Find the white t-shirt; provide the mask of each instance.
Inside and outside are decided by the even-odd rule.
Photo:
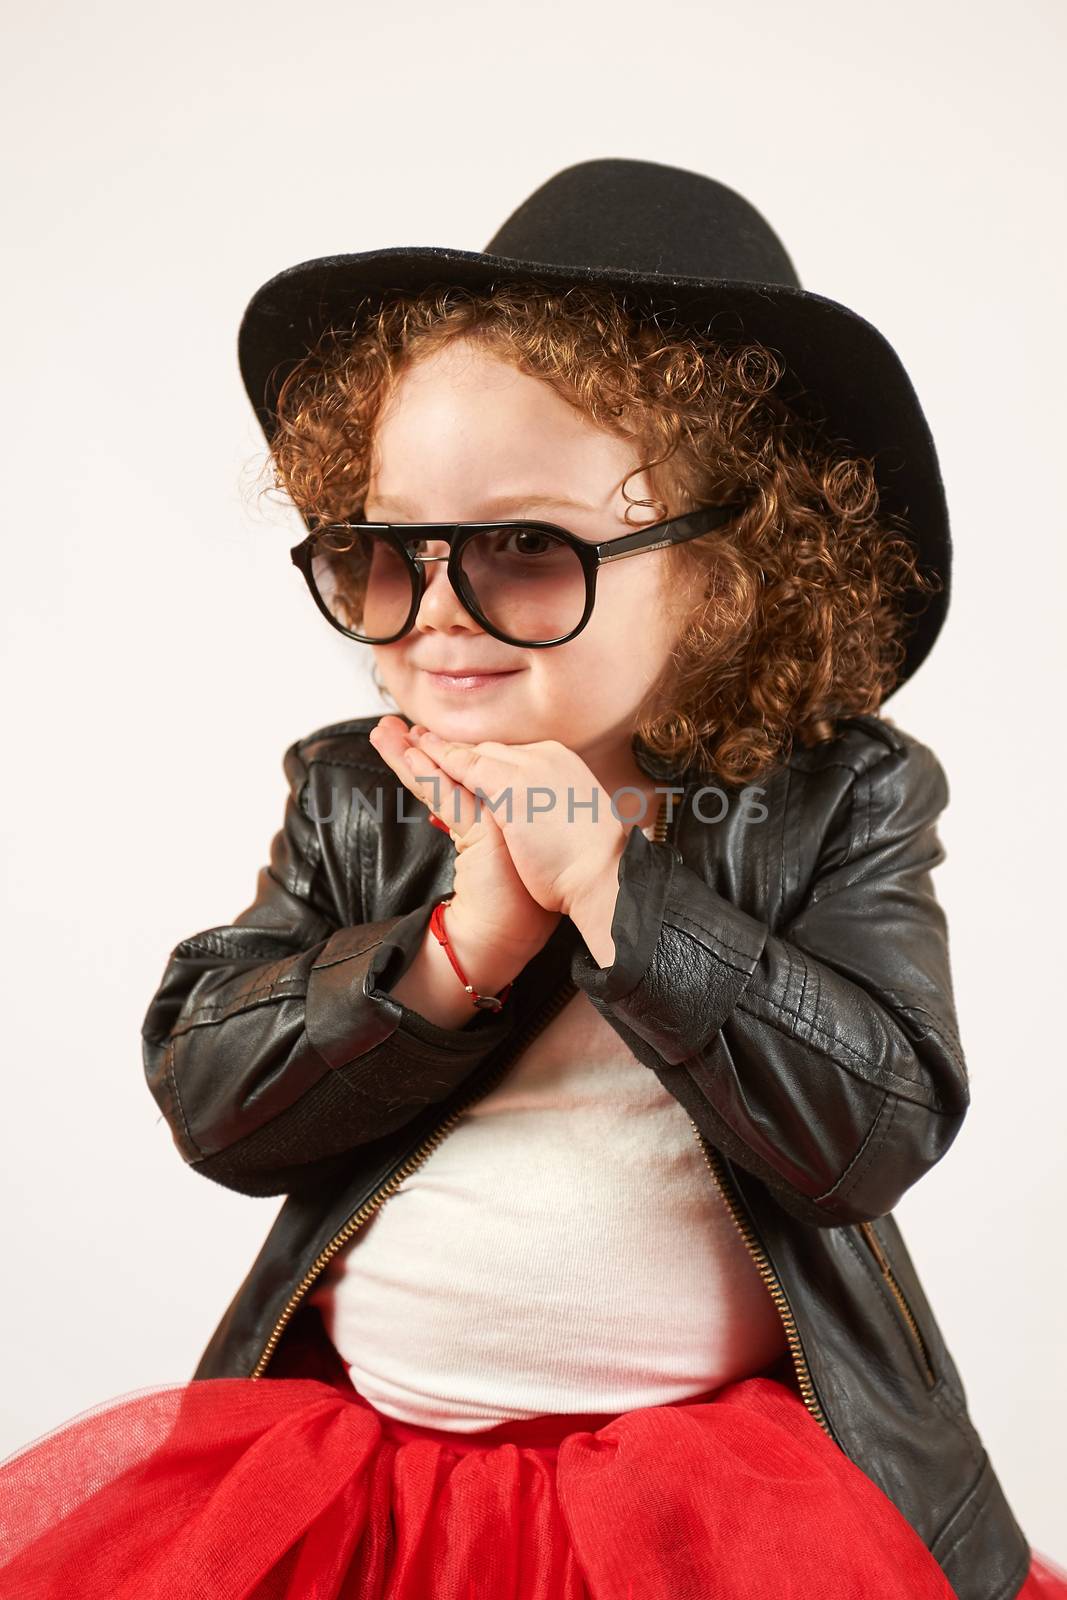
[[[311,1295],[358,1391],[386,1415],[426,1426],[469,1433],[508,1420],[561,1412],[614,1413],[683,1399],[762,1369],[788,1348],[781,1318],[719,1194],[687,1113],[579,991],[529,1045],[497,1086],[465,1111],[454,1127],[328,1264]]]

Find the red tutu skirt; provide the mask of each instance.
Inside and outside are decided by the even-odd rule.
[[[769,1600],[953,1600],[954,1592],[924,1543],[884,1493],[822,1432],[795,1389],[763,1372],[681,1403],[647,1407],[612,1416],[551,1415],[459,1435],[403,1423],[380,1414],[359,1392],[310,1378],[202,1380],[134,1392],[93,1407],[0,1462],[0,1594],[13,1600],[384,1600],[707,1600]],[[1035,1554],[1023,1600],[1067,1600],[1067,1575]]]

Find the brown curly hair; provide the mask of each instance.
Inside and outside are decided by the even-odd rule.
[[[656,497],[627,503],[659,508],[657,516],[743,499],[747,509],[727,527],[663,552],[681,583],[698,579],[696,609],[637,719],[636,735],[654,760],[675,771],[695,764],[728,785],[754,782],[790,753],[794,737],[807,747],[833,737],[838,717],[875,711],[895,681],[903,659],[901,595],[940,584],[921,570],[904,522],[881,514],[873,464],[795,413],[776,391],[786,368],[775,352],[756,342],[721,342],[687,328],[671,330],[638,298],[599,286],[558,288],[512,281],[478,294],[456,285],[364,296],[345,326],[331,325],[279,384],[264,494],[275,492],[314,520],[345,521],[360,515],[367,490],[375,418],[393,380],[412,359],[458,337],[473,338],[526,373],[539,377],[601,427],[637,443],[650,458],[626,477],[645,470]]]

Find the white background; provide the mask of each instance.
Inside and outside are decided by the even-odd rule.
[[[199,1179],[182,1164],[142,1077],[139,1025],[172,946],[246,907],[284,804],[283,748],[316,725],[380,709],[366,654],[322,624],[287,556],[302,527],[250,493],[264,445],[239,379],[234,340],[246,300],[275,271],[316,255],[411,243],[481,249],[511,210],[556,170],[589,157],[633,156],[705,171],[749,196],[785,240],[805,286],[857,309],[894,343],[919,392],[940,450],[957,546],[951,612],[933,655],[885,711],[939,752],[951,786],[937,886],[949,917],[959,1016],[973,1087],[973,1107],[951,1152],[896,1211],[966,1385],[973,1415],[1030,1542],[1067,1561],[1062,1488],[1065,1175],[1062,910],[1063,314],[1063,12],[1058,4],[817,3],[493,6],[190,4],[164,11],[130,4],[7,9],[1,113],[7,162],[3,337],[5,986],[2,1163],[4,1294],[0,1454],[114,1394],[187,1378],[282,1203],[244,1197]]]

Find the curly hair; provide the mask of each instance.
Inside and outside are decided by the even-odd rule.
[[[789,755],[795,738],[808,747],[833,737],[839,717],[877,711],[904,661],[902,596],[940,583],[921,569],[904,521],[881,513],[873,464],[793,410],[778,391],[786,364],[760,342],[716,340],[687,328],[672,329],[639,297],[598,286],[559,288],[511,281],[477,293],[455,285],[363,296],[345,325],[331,324],[279,383],[264,494],[277,492],[315,522],[357,518],[367,494],[375,419],[394,379],[410,361],[456,338],[474,339],[524,372],[542,379],[599,426],[635,443],[649,457],[626,477],[645,470],[654,498],[636,500],[622,487],[629,506],[657,506],[657,518],[742,499],[746,509],[726,527],[663,552],[680,584],[697,583],[695,608],[636,721],[635,738],[668,770],[704,769],[726,784],[752,783]]]

